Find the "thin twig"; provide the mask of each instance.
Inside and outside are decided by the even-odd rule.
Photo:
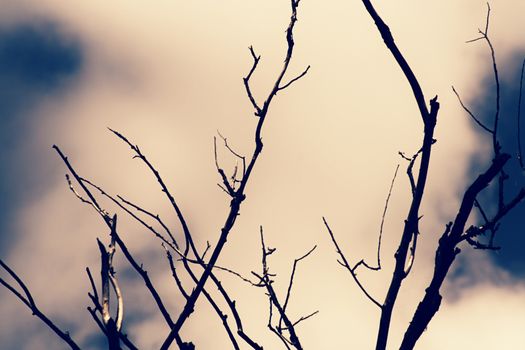
[[[452,89],[456,96],[461,106],[470,116],[478,125],[486,131],[491,134],[494,134],[494,131],[485,126],[469,109],[469,108],[465,106],[461,98],[458,93],[455,89],[453,85],[452,88]]]
[[[63,331],[40,310],[35,303],[34,299],[25,283],[22,280],[11,268],[0,259],[0,266],[13,278],[23,291],[25,295],[25,297],[20,293],[10,284],[2,278],[0,278],[0,283],[19,299],[30,309],[32,313],[42,321],[66,343],[68,344],[71,349],[80,350],[80,348],[67,331]]]
[[[298,350],[302,350],[303,348],[301,343],[298,337],[293,324],[287,315],[286,311],[279,301],[272,284],[271,276],[273,276],[269,271],[267,260],[268,256],[275,252],[275,248],[267,248],[264,241],[264,235],[262,225],[260,228],[262,255],[262,273],[258,274],[254,272],[251,273],[257,277],[266,288],[268,297],[271,303],[278,311],[280,318],[279,323],[274,332],[282,336],[283,340],[288,341],[292,346]],[[289,333],[289,340],[281,334],[284,329]],[[308,256],[316,248],[314,248],[299,259],[299,261]],[[269,326],[273,331],[273,327],[271,323],[271,313],[270,315]],[[285,325],[285,327],[281,327],[281,320]]]
[[[381,261],[380,257],[382,238],[384,223],[386,216],[390,199],[397,174],[400,165],[398,164],[395,170],[395,172],[391,182],[388,194],[386,199],[381,221],[378,240],[377,255],[377,267],[370,266],[363,260],[361,260],[365,266],[371,270],[375,270],[376,271],[381,269]],[[354,267],[354,271],[355,269],[358,267]]]
[[[293,323],[293,326],[295,326],[301,322],[306,320],[314,316],[319,313],[319,310],[317,310],[305,316],[303,316],[299,319]]]
[[[521,142],[521,107],[522,95],[523,83],[525,67],[525,60],[524,58],[522,65],[520,81],[520,85],[518,102],[517,125],[517,130],[518,152],[518,158],[520,166],[523,170],[525,170],[525,166],[524,166],[522,149]]]
[[[317,247],[317,245],[315,245],[315,246],[302,256],[294,260],[292,271],[290,275],[290,277],[287,291],[284,304],[283,305],[283,311],[286,312],[289,301],[290,300],[291,292],[294,280],[296,269],[299,262],[309,256]],[[279,328],[282,328],[281,327],[283,319],[282,316],[279,321]]]
[[[308,65],[306,69],[299,75],[291,80],[287,83],[283,85],[284,86],[278,88],[278,91],[283,90],[285,89],[298,80],[305,76],[308,72],[310,68],[310,65]]]
[[[136,210],[143,213],[158,222],[164,230],[167,233],[175,247],[179,249],[178,243],[168,227],[163,221],[158,214],[153,214],[153,213],[130,201],[126,199],[122,196],[117,194],[117,198],[124,203],[132,207]]]
[[[167,227],[166,227],[169,237],[170,235],[171,242],[169,241],[161,234],[150,225],[136,215],[123,205],[120,201],[132,207],[138,211],[142,212],[155,219],[159,219],[156,221],[162,222],[158,216],[156,216],[142,208],[132,203],[117,195],[120,200],[119,202],[114,196],[109,194],[99,186],[95,184],[91,181],[84,178],[81,178],[84,182],[96,189],[104,196],[109,199],[120,208],[130,216],[151,232],[164,243],[170,246],[173,250],[178,250],[178,245],[175,239]],[[166,226],[162,223],[161,226]]]
[[[189,297],[184,287],[183,286],[181,281],[179,277],[174,263],[173,258],[170,252],[166,247],[164,244],[162,246],[164,247],[167,257],[172,275],[173,276],[178,288],[185,299],[188,299]]]
[[[146,166],[150,169],[170,203],[175,212],[183,230],[185,238],[185,254],[186,256],[190,248],[190,246],[196,257],[198,257],[198,253],[193,241],[193,238],[188,225],[184,216],[181,210],[174,197],[169,190],[166,185],[160,174],[157,170],[147,158],[141,151],[138,146],[133,144],[122,134],[110,128],[108,129],[130,147],[135,153],[135,157],[141,159]]]
[[[336,249],[336,251],[339,255],[343,261],[338,260],[339,263],[349,271],[354,280],[358,286],[368,299],[374,303],[374,304],[380,308],[383,306],[373,297],[369,293],[363,286],[358,278],[354,268],[351,267],[342,251],[339,246],[331,229],[325,217],[322,217],[323,221],[326,228]]]
[[[487,12],[486,19],[485,30],[478,29],[478,31],[481,36],[477,38],[470,40],[465,42],[470,43],[480,40],[485,40],[490,50],[495,83],[496,85],[496,107],[494,119],[494,124],[491,132],[493,140],[493,147],[495,155],[499,154],[501,148],[497,139],[497,133],[499,124],[500,104],[500,86],[499,75],[497,67],[494,48],[488,34],[490,17],[491,8],[489,3],[487,1]]]
[[[206,283],[212,272],[213,268],[219,257],[226,243],[230,233],[240,212],[241,204],[246,198],[244,192],[249,181],[250,176],[261,153],[263,148],[262,135],[261,137],[263,127],[271,102],[276,95],[283,78],[287,71],[292,57],[294,44],[293,33],[294,26],[297,21],[297,7],[300,1],[291,0],[291,13],[290,22],[286,31],[287,50],[284,62],[283,67],[265,101],[262,108],[257,105],[250,90],[248,82],[255,69],[260,58],[256,56],[252,48],[250,48],[254,63],[248,75],[244,80],[248,96],[255,109],[255,114],[259,117],[255,131],[255,148],[244,175],[230,202],[230,210],[227,217],[218,240],[214,248],[207,265],[198,282],[182,310],[174,326],[171,330],[161,347],[161,350],[167,350],[175,338],[183,325],[194,310],[194,306],[203,290]],[[192,244],[192,249],[196,250]]]
[[[243,80],[247,95],[255,110],[255,114],[257,117],[261,113],[261,109],[256,102],[250,87],[249,83],[252,76],[256,69],[259,62],[261,58],[261,55],[257,56],[252,46],[251,47],[250,45],[249,50],[253,59],[253,63],[251,68],[247,76],[243,78]]]

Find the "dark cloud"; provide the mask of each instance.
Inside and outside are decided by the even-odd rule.
[[[505,199],[507,203],[519,192],[520,188],[525,187],[525,172],[520,166],[518,159],[518,104],[522,62],[525,54],[521,52],[503,62],[499,62],[501,99],[499,120],[497,136],[503,152],[510,154],[512,158],[505,167],[505,172],[509,175],[509,179],[505,183]],[[500,246],[501,250],[491,254],[495,263],[516,277],[525,278],[525,203],[521,203],[518,207],[507,216],[500,226],[495,239],[495,245]],[[469,102],[473,112],[484,125],[492,129],[494,125],[496,106],[496,88],[493,71],[491,69],[482,81],[484,93]],[[494,182],[483,194],[479,199],[487,213],[494,213],[497,208],[498,198],[497,186]],[[488,165],[474,160],[471,169],[471,177],[477,176]],[[473,123],[473,128],[478,131],[484,141],[492,146],[492,136]],[[525,110],[522,110],[521,143],[525,145]]]
[[[6,233],[12,230],[10,223],[14,221],[12,216],[26,193],[38,187],[38,178],[30,175],[27,164],[32,164],[31,156],[23,151],[28,139],[28,125],[34,122],[35,115],[32,111],[44,97],[53,97],[68,86],[81,71],[83,59],[82,50],[80,44],[60,30],[57,24],[47,21],[39,23],[19,24],[10,27],[0,26],[0,162],[2,169],[0,176],[0,245],[0,253],[6,249]]]
[[[79,44],[61,33],[56,24],[47,22],[38,24],[24,24],[14,27],[0,29],[0,95],[2,122],[7,118],[20,117],[20,112],[24,109],[31,106],[40,95],[52,93],[64,85],[71,76],[79,72],[82,62],[82,56]]]

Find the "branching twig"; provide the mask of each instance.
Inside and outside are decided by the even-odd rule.
[[[165,226],[160,219],[157,214],[156,216],[142,208],[124,199],[120,196],[116,196],[121,200],[119,201],[113,196],[109,194],[99,186],[95,184],[89,180],[82,178],[84,182],[96,189],[104,196],[109,199],[130,216],[151,232],[159,239],[164,243],[170,246],[173,250],[179,250],[178,245],[175,239],[167,227],[165,228],[166,229],[171,240],[171,242],[169,241],[161,234],[150,225],[136,215],[123,205],[120,201],[134,208],[139,211],[144,213],[162,223],[161,226]]]
[[[425,292],[425,296],[418,306],[410,324],[406,332],[402,343],[400,349],[405,350],[413,349],[415,344],[439,308],[442,298],[439,292],[441,286],[447,274],[449,269],[460,250],[457,245],[466,238],[463,234],[466,222],[474,206],[477,195],[499,174],[505,164],[510,158],[509,154],[499,153],[495,157],[489,168],[475,179],[465,192],[454,222],[448,225],[440,240],[436,253],[434,273],[431,281]],[[516,197],[514,206],[525,197],[525,189],[521,194]],[[511,208],[508,208],[505,212],[501,212],[499,218],[503,217]]]
[[[357,276],[356,269],[358,265],[352,268],[346,258],[339,246],[331,229],[328,223],[324,217],[323,218],[324,225],[327,229],[329,234],[338,254],[341,258],[341,260],[337,260],[339,264],[348,270],[356,283],[361,290],[370,301],[380,308],[383,306],[373,297],[371,295],[365,288],[361,283]]]
[[[480,40],[485,40],[489,48],[491,53],[492,65],[496,87],[496,106],[494,120],[494,124],[492,130],[493,145],[494,151],[496,155],[500,152],[500,148],[501,148],[497,139],[497,133],[499,124],[500,104],[500,84],[498,71],[496,61],[494,48],[488,34],[490,17],[491,8],[489,3],[487,1],[487,7],[486,24],[484,30],[478,29],[478,31],[481,36],[477,38],[470,40],[465,42],[470,43]]]
[[[403,281],[407,277],[405,267],[409,252],[410,244],[418,230],[419,210],[423,198],[430,162],[430,158],[432,146],[435,141],[433,137],[438,115],[439,107],[437,96],[430,100],[428,109],[424,95],[418,80],[396,44],[388,26],[379,15],[369,0],[362,0],[367,12],[373,20],[387,47],[401,69],[411,88],[424,124],[424,135],[421,150],[421,161],[417,181],[413,190],[413,197],[398,248],[395,254],[395,267],[385,300],[381,308],[381,315],[376,346],[376,350],[384,350],[386,347],[393,309]]]
[[[293,285],[295,274],[296,269],[299,262],[309,256],[317,247],[316,244],[315,246],[302,256],[301,257],[294,260],[287,291],[285,301],[283,305],[283,310],[285,313],[290,299],[292,287]],[[282,328],[282,322],[283,320],[282,315],[279,320],[279,328]]]
[[[135,157],[141,159],[146,166],[150,169],[160,186],[162,190],[168,199],[171,205],[174,210],[183,230],[185,238],[185,248],[184,252],[186,256],[190,248],[190,247],[198,259],[197,249],[194,244],[192,235],[188,226],[185,218],[181,210],[174,197],[168,189],[164,181],[157,170],[147,158],[141,151],[138,146],[131,143],[125,136],[118,132],[110,128],[109,130],[128,145],[135,153]]]
[[[377,251],[377,266],[372,266],[367,263],[364,259],[361,259],[353,268],[354,271],[356,271],[360,264],[371,270],[376,271],[381,270],[381,248],[382,238],[384,223],[388,208],[390,199],[397,174],[399,167],[399,163],[396,167],[394,175],[391,182],[387,197],[385,201],[385,204],[382,216],[381,221],[378,240]],[[418,155],[416,154],[413,159]],[[413,162],[410,163],[413,164]]]
[[[261,55],[257,56],[252,46],[249,47],[249,48],[251,55],[253,59],[253,64],[247,76],[243,78],[243,80],[247,95],[255,110],[255,115],[260,117],[261,109],[255,100],[249,84],[250,84],[250,80],[257,67],[258,64],[261,58]]]
[[[286,313],[286,306],[282,306],[273,287],[273,281],[271,277],[276,276],[270,273],[267,261],[268,256],[274,253],[276,249],[265,246],[263,230],[261,225],[260,229],[262,256],[262,273],[259,274],[252,271],[252,274],[258,278],[263,286],[266,288],[268,297],[270,302],[270,309],[269,322],[268,326],[285,344],[288,343],[298,350],[302,350],[303,348],[295,330],[294,325],[291,321]],[[315,248],[315,247],[301,257],[295,260],[291,278],[288,289],[285,304],[288,302],[293,282],[293,277],[297,263],[311,254]],[[280,318],[277,327],[274,327],[272,323],[272,310],[274,306],[279,314]],[[283,333],[285,329],[289,334],[289,338],[286,338]],[[281,323],[284,323],[285,327],[281,327]]]
[[[291,6],[292,12],[289,25],[286,34],[286,40],[288,45],[283,67],[275,82],[275,83],[262,107],[256,103],[249,86],[249,80],[256,68],[260,58],[255,53],[250,46],[250,50],[254,63],[248,75],[244,80],[247,94],[255,109],[255,114],[259,117],[255,132],[255,148],[242,180],[232,196],[230,204],[230,210],[223,227],[219,238],[215,246],[205,269],[198,281],[197,285],[191,294],[173,327],[161,347],[161,350],[167,350],[194,309],[194,306],[203,290],[206,283],[212,272],[214,266],[225,245],[230,232],[234,225],[239,213],[241,205],[245,198],[244,192],[263,146],[261,132],[271,103],[281,85],[282,80],[287,71],[293,52],[294,41],[293,36],[293,31],[297,18],[297,8],[299,1],[295,0],[291,0]]]

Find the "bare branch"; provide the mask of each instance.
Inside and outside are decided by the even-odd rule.
[[[179,249],[177,242],[167,227],[162,221],[158,215],[155,215],[148,211],[126,200],[122,196],[117,195],[118,200],[113,196],[109,194],[99,186],[95,184],[91,181],[83,178],[82,180],[89,185],[96,189],[104,196],[109,199],[120,208],[149,231],[153,233],[153,235],[172,248],[172,249],[177,250]],[[172,242],[169,241],[161,234],[150,225],[136,215],[123,205],[120,201],[149,216],[158,221],[168,234]]]
[[[466,238],[463,234],[465,225],[474,205],[477,196],[498,175],[505,164],[510,158],[509,154],[500,153],[495,155],[492,163],[489,168],[475,179],[465,192],[459,209],[453,224],[448,224],[445,231],[441,237],[436,252],[434,273],[431,282],[425,291],[425,295],[423,299],[419,304],[410,324],[404,336],[400,349],[405,350],[413,349],[415,344],[439,308],[442,298],[439,292],[441,286],[447,274],[449,269],[460,250],[457,245]],[[522,194],[516,198],[517,204],[525,195],[525,189]]]
[[[349,271],[354,280],[358,286],[368,299],[374,303],[374,304],[380,308],[383,306],[373,297],[369,293],[364,287],[359,280],[356,273],[354,268],[351,267],[342,251],[339,246],[331,229],[328,223],[324,217],[323,218],[324,225],[327,229],[333,243],[336,249],[336,251],[343,260],[338,262]]]
[[[269,315],[267,327],[269,328],[271,332],[275,334],[283,343],[287,350],[291,350],[289,345],[290,341],[284,337],[282,333],[278,332],[278,330],[274,327],[272,322],[273,310],[274,305],[271,299],[269,299]]]
[[[226,291],[219,279],[216,277],[214,273],[211,273],[210,277],[216,286],[228,305],[236,323],[237,329],[237,333],[249,346],[255,350],[263,350],[263,347],[257,343],[249,336],[245,333],[240,315],[239,314],[236,307],[236,303],[229,295]],[[234,274],[236,273],[231,270],[223,269]],[[238,276],[242,278],[241,274],[237,274]]]
[[[69,333],[63,331],[38,308],[27,286],[17,274],[5,263],[0,258],[0,265],[15,281],[22,289],[25,295],[25,297],[20,293],[10,284],[2,278],[0,278],[0,283],[19,299],[31,310],[32,314],[39,318],[43,322],[72,349],[76,350],[80,350],[80,348],[71,337]]]
[[[426,125],[428,122],[435,123],[432,119],[431,112],[428,111],[424,95],[419,83],[415,75],[404,57],[395,43],[394,39],[389,28],[379,15],[369,0],[362,0],[363,3],[367,11],[372,18],[383,39],[385,44],[392,54],[406,78],[411,88],[420,112],[421,116]]]
[[[184,287],[183,286],[181,281],[179,277],[174,263],[173,258],[170,252],[163,243],[162,247],[163,246],[166,252],[167,257],[172,275],[176,283],[178,288],[185,299],[188,299],[189,297]]]
[[[112,232],[112,233],[116,243],[117,243],[125,257],[136,271],[140,275],[158,307],[168,326],[173,327],[173,322],[163,302],[156,289],[153,285],[148,275],[147,271],[142,268],[142,264],[139,265],[135,260],[118,234],[117,231]]]
[[[100,309],[100,305],[98,302],[99,298],[97,288],[90,270],[89,267],[86,267],[86,271],[92,288],[93,294],[93,298],[90,299],[95,300],[96,300],[95,307],[98,309]]]
[[[371,270],[377,271],[381,269],[381,260],[380,256],[383,230],[384,224],[385,219],[388,208],[389,202],[397,175],[399,167],[399,163],[396,167],[394,175],[391,182],[387,197],[385,201],[385,204],[382,216],[381,221],[378,240],[377,255],[377,267],[370,266],[363,260],[360,261],[364,266]],[[357,269],[358,265],[353,268],[354,272]]]
[[[105,333],[108,340],[108,348],[111,350],[120,350],[120,345],[119,343],[120,339],[118,333],[120,332],[117,324],[110,314],[110,276],[112,273],[112,258],[115,251],[114,246],[110,245],[109,252],[101,241],[97,239],[97,241],[101,255],[101,269],[102,291],[102,320],[106,331]],[[118,301],[120,307],[122,295],[119,295],[120,299]],[[121,310],[119,308],[119,317],[123,315],[120,314]],[[114,217],[112,222],[116,222],[116,218]]]
[[[296,269],[299,262],[309,256],[317,247],[317,245],[315,245],[315,246],[302,256],[301,257],[294,260],[287,291],[284,304],[283,305],[283,310],[285,313],[290,299],[292,287],[293,285],[295,274]],[[279,321],[279,328],[281,328],[283,319],[282,316]]]
[[[480,227],[475,226],[471,226],[467,231],[467,232],[460,237],[460,240],[466,240],[477,248],[490,249],[499,248],[493,246],[493,236],[491,236],[491,239],[488,245],[483,245],[478,242],[472,240],[472,238],[483,234],[487,231],[491,231],[492,232],[496,231],[497,226],[502,219],[513,209],[525,199],[525,188],[522,188],[518,193],[508,204],[501,207],[493,218],[489,220],[484,212],[481,213],[485,221],[484,225]],[[476,204],[477,200],[474,205],[479,206],[480,203]]]
[[[286,313],[286,311],[279,301],[272,284],[271,276],[267,262],[267,257],[273,253],[276,249],[267,248],[264,241],[264,236],[262,226],[260,228],[262,255],[262,274],[260,275],[254,272],[251,273],[256,276],[266,288],[268,297],[270,301],[270,312],[271,312],[273,305],[277,309],[280,319],[278,326],[274,328],[271,321],[273,315],[270,313],[269,328],[280,337],[283,341],[288,342],[295,348],[298,350],[302,350],[303,348],[295,330],[294,325],[290,320]],[[308,256],[316,248],[314,248],[297,260],[295,261],[299,261]],[[285,329],[289,334],[289,340],[281,333]],[[288,290],[287,299],[289,294],[293,280],[293,278]],[[281,327],[281,321],[285,324],[285,328]],[[294,263],[295,266],[298,263]]]
[[[261,58],[261,55],[257,56],[252,46],[249,47],[249,48],[251,55],[253,59],[253,63],[251,68],[247,76],[243,78],[244,85],[249,99],[253,106],[256,111],[255,114],[256,116],[260,116],[261,110],[254,98],[249,83],[253,73],[254,73]]]
[[[173,327],[161,347],[161,350],[168,349],[183,325],[193,311],[196,302],[203,290],[207,280],[210,276],[214,266],[226,243],[228,236],[234,225],[240,210],[241,204],[246,197],[244,192],[252,172],[259,156],[263,148],[261,133],[268,110],[272,100],[275,95],[288,68],[293,52],[294,41],[293,38],[293,31],[297,18],[297,11],[298,1],[292,0],[291,3],[292,12],[289,25],[286,31],[287,50],[283,67],[274,84],[262,108],[259,108],[253,97],[249,88],[248,81],[256,67],[259,60],[251,47],[250,51],[254,59],[254,63],[249,74],[245,79],[245,85],[250,99],[256,110],[255,114],[259,117],[255,132],[255,148],[244,175],[230,203],[230,210],[218,240],[212,253],[208,263],[195,288],[191,294]]]
[[[384,303],[381,308],[381,315],[376,345],[376,350],[384,350],[386,347],[393,308],[403,281],[406,277],[405,267],[411,241],[418,230],[419,210],[422,201],[429,169],[432,145],[435,141],[433,136],[439,110],[439,104],[437,100],[437,96],[430,100],[430,111],[427,107],[422,89],[415,75],[396,44],[389,28],[377,12],[369,0],[362,0],[367,11],[373,20],[385,43],[404,74],[411,88],[424,124],[424,135],[421,150],[421,162],[417,182],[413,191],[413,197],[398,248],[395,254],[395,265],[394,270]]]
[[[319,313],[319,310],[317,310],[305,316],[303,316],[299,319],[293,323],[293,326],[295,326],[301,322],[306,320],[314,316]]]
[[[491,132],[493,140],[493,145],[494,153],[497,154],[499,153],[501,148],[497,139],[497,134],[499,122],[500,106],[500,86],[499,75],[497,67],[495,55],[495,51],[491,41],[488,35],[490,15],[491,9],[489,4],[487,1],[487,10],[485,30],[477,30],[481,36],[475,39],[467,41],[467,43],[471,43],[480,40],[485,40],[490,50],[495,83],[496,87],[496,104],[494,120],[494,124]]]
[[[56,150],[60,157],[79,185],[89,198],[89,201],[85,200],[72,188],[71,183],[69,176],[66,175],[66,178],[70,187],[80,200],[89,204],[93,206],[95,209],[102,217],[108,226],[110,228],[110,218],[107,212],[103,210],[89,190],[85,185],[83,180],[77,173],[70,163],[67,157],[65,156],[57,145],[53,145],[52,148]]]
[[[517,125],[517,130],[518,152],[518,158],[520,166],[523,170],[525,170],[525,166],[524,166],[522,149],[521,142],[521,103],[522,99],[523,83],[525,67],[525,60],[524,58],[522,65],[520,80],[520,85],[518,102]]]
[[[177,242],[171,231],[163,221],[158,214],[154,214],[151,212],[133,203],[119,195],[117,195],[117,198],[124,203],[132,207],[136,210],[143,213],[158,222],[170,238],[175,248],[179,249],[178,243]]]
[[[298,80],[305,76],[308,72],[310,68],[310,65],[308,65],[306,69],[299,75],[291,80],[287,83],[281,87],[278,88],[278,91],[284,90],[285,89]]]
[[[491,134],[494,134],[494,131],[485,126],[469,109],[465,106],[458,93],[455,89],[453,85],[452,88],[452,89],[456,96],[461,106],[470,116],[478,125],[486,131]]]
[[[196,257],[198,256],[197,251],[194,245],[192,236],[184,216],[175,199],[167,187],[159,172],[156,169],[149,161],[146,157],[140,150],[138,146],[134,145],[123,135],[115,130],[109,129],[109,130],[128,145],[135,153],[137,158],[141,159],[144,163],[150,170],[153,174],[169,201],[174,210],[179,221],[182,227],[185,237],[186,242],[185,251],[185,256],[189,250],[190,245]]]
[[[222,179],[225,188],[218,184],[220,188],[222,188],[228,195],[233,196],[235,192],[231,185],[230,184],[226,175],[224,171],[219,165],[218,161],[217,148],[216,141],[216,137],[214,137],[214,152],[216,168]]]

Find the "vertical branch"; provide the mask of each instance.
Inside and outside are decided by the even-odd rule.
[[[117,216],[115,214],[111,221],[111,243],[107,251],[102,242],[97,239],[97,241],[101,256],[102,301],[101,306],[102,320],[105,327],[108,344],[110,350],[120,350],[120,340],[119,333],[122,326],[123,316],[123,298],[117,281],[114,275],[114,270],[112,265],[112,261],[115,250],[114,232],[116,231]],[[111,317],[110,310],[110,282],[114,290],[117,300],[117,316],[115,320]]]
[[[395,170],[395,172],[391,182],[388,194],[386,199],[381,221],[378,240],[377,255],[377,268],[373,268],[369,267],[373,270],[380,270],[381,268],[381,248],[382,238],[384,223],[388,208],[390,199],[395,181],[396,179],[399,167],[399,163]]]
[[[290,277],[287,291],[285,301],[283,306],[283,310],[285,313],[290,299],[292,288],[294,280],[295,274],[296,269],[299,262],[309,256],[317,247],[316,244],[314,247],[302,256],[294,260],[292,271]],[[279,321],[279,328],[281,328],[283,319],[282,315]]]
[[[500,106],[500,86],[499,75],[497,67],[495,55],[495,51],[491,41],[488,35],[490,16],[491,10],[490,5],[487,1],[487,11],[485,28],[484,30],[478,29],[478,33],[482,36],[471,40],[468,40],[467,43],[472,43],[481,40],[485,40],[490,50],[493,71],[496,88],[495,108],[495,112],[492,131],[493,148],[496,156],[500,152],[501,148],[497,138],[497,133],[499,124]]]
[[[264,103],[260,109],[254,99],[250,97],[251,91],[247,88],[251,102],[254,106],[256,116],[259,117],[255,132],[255,148],[238,188],[231,195],[230,210],[220,235],[204,271],[199,279],[197,284],[187,300],[178,318],[161,347],[161,350],[168,349],[171,344],[188,318],[193,312],[195,304],[200,296],[209,277],[225,245],[231,231],[240,212],[241,204],[246,197],[244,192],[252,172],[263,147],[261,133],[271,102],[277,93],[283,87],[282,82],[283,78],[287,71],[293,52],[294,42],[293,35],[293,31],[297,18],[297,8],[300,0],[291,0],[291,8],[292,12],[289,25],[286,31],[287,49],[286,55],[283,67],[276,80],[274,85]],[[245,79],[245,86],[249,86],[249,79],[252,75],[256,67],[259,60],[251,48],[252,57],[254,58],[254,64],[249,74]]]
[[[262,273],[258,274],[254,272],[251,273],[258,278],[260,283],[255,286],[262,286],[266,288],[268,297],[270,304],[270,310],[268,327],[273,332],[281,339],[289,350],[288,343],[298,350],[302,350],[303,347],[296,332],[295,327],[298,323],[318,313],[317,311],[307,316],[303,317],[295,323],[291,321],[286,312],[286,308],[288,304],[289,300],[297,263],[310,255],[314,251],[316,247],[314,247],[300,258],[295,259],[289,284],[284,305],[281,304],[273,287],[273,282],[272,278],[276,275],[270,273],[268,265],[267,258],[277,250],[274,248],[270,248],[265,245],[263,230],[261,225],[260,229],[262,256]],[[274,306],[279,314],[279,321],[277,327],[274,327],[272,323],[273,308]],[[289,335],[289,338],[285,337],[283,330],[287,331]],[[283,322],[286,327],[281,327]]]
[[[518,102],[517,125],[517,131],[518,153],[518,158],[520,166],[523,170],[525,170],[525,166],[524,166],[522,149],[521,140],[521,106],[522,96],[523,86],[523,82],[525,67],[525,60],[524,58],[522,65],[520,80],[520,85]]]
[[[110,247],[109,251],[106,250],[104,244],[98,240],[97,241],[101,255],[101,269],[102,291],[102,320],[106,330],[106,334],[108,341],[108,346],[109,350],[116,350],[120,349],[118,332],[116,323],[112,318],[110,314],[110,283],[111,265],[111,261],[114,250]]]
[[[482,33],[490,49],[492,62],[492,65],[496,87],[496,108],[494,120],[493,135],[493,145],[495,154],[498,154],[500,150],[500,146],[498,142],[497,135],[498,127],[499,123],[500,105],[500,99],[501,101],[500,92],[500,87],[499,76],[496,61],[494,48],[488,36],[489,23],[491,7],[487,1],[487,15],[485,31]]]
[[[415,75],[396,44],[389,28],[379,15],[369,0],[362,0],[367,11],[373,20],[386,45],[404,74],[411,88],[424,124],[424,134],[421,152],[421,163],[412,201],[398,248],[395,254],[395,268],[381,311],[381,315],[376,345],[376,350],[382,350],[386,348],[392,313],[402,283],[407,275],[405,269],[410,243],[417,231],[419,216],[419,210],[425,189],[430,161],[431,148],[434,141],[433,136],[440,104],[437,101],[437,96],[430,100],[430,110],[428,110],[423,92]]]
[[[388,26],[379,15],[369,0],[362,0],[363,3],[367,11],[373,20],[383,39],[385,44],[390,51],[396,61],[403,72],[411,88],[420,112],[422,118],[425,123],[430,116],[426,106],[424,94],[416,77],[408,63],[395,43],[394,39]]]

